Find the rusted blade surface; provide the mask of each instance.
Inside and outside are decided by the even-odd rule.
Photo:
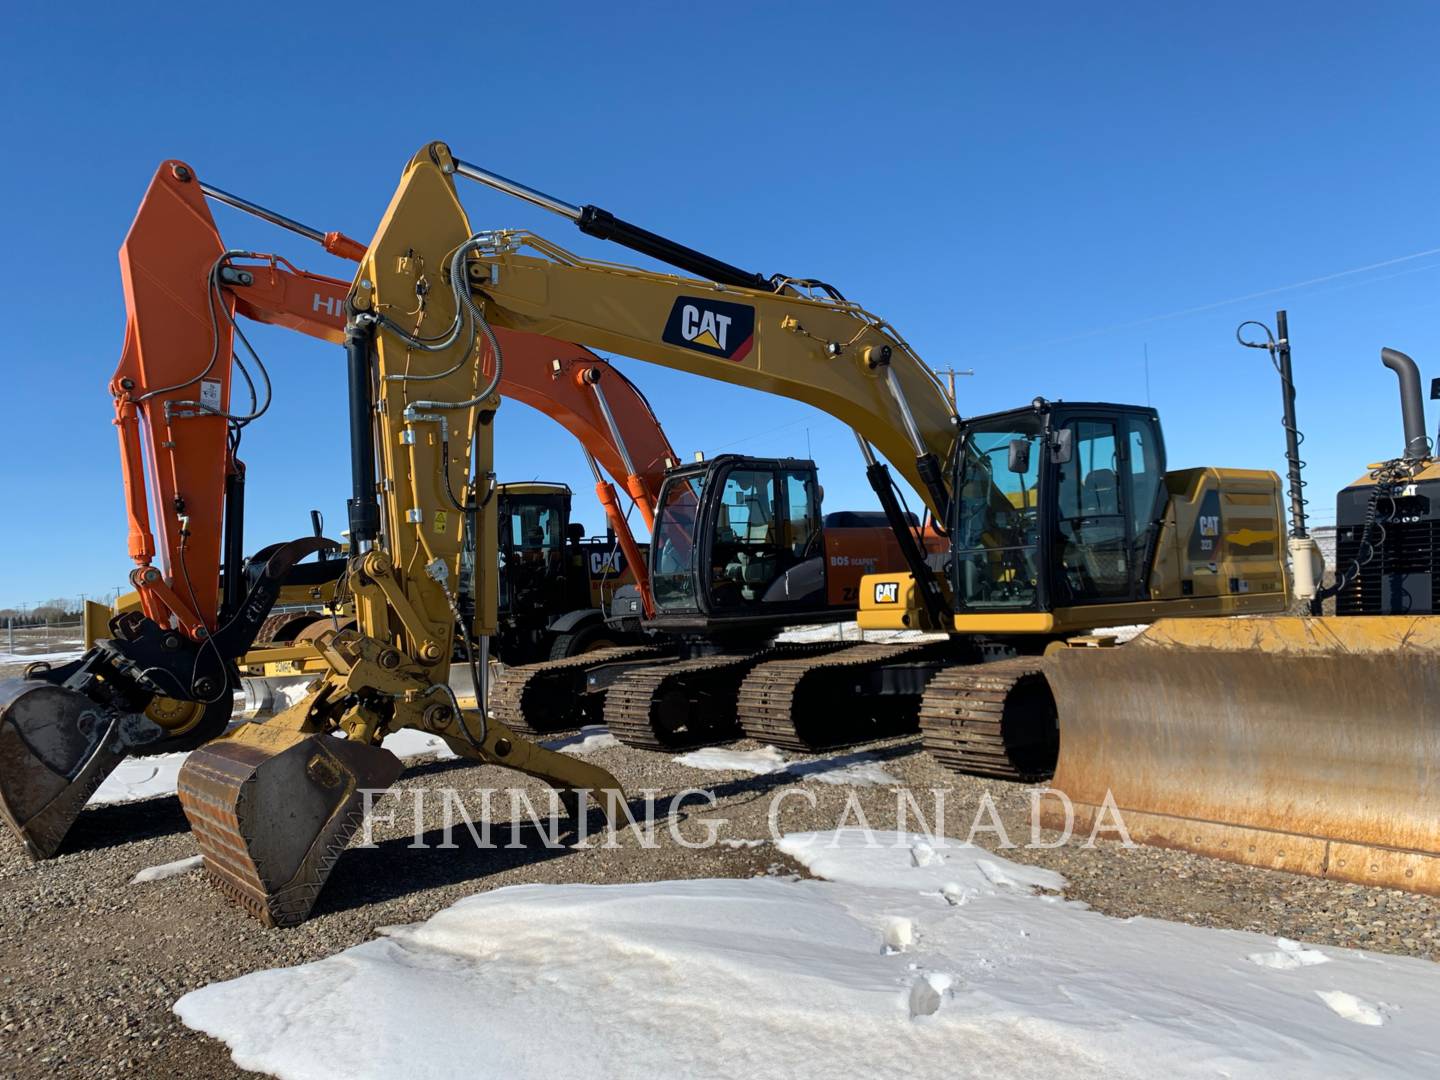
[[[13,679],[0,683],[0,814],[9,828],[21,839],[32,859],[51,858],[95,789],[127,754],[119,732],[127,714],[99,705],[74,690],[35,680]]]
[[[1086,830],[1109,793],[1135,841],[1192,850],[1231,861],[1440,895],[1440,665],[1426,649],[1350,652],[1314,648],[1281,652],[1183,647],[1128,646],[1117,649],[1069,649],[1051,658],[1048,672],[1059,711],[1060,753],[1053,786],[1075,802],[1079,828]],[[1045,821],[1058,827],[1062,814],[1058,800],[1045,799]]]
[[[213,881],[267,926],[293,926],[306,919],[334,864],[362,819],[364,789],[385,789],[399,776],[402,765],[390,751],[328,736],[266,730],[252,724],[191,754],[179,774],[179,797]]]

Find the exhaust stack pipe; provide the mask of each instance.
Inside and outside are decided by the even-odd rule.
[[[1426,433],[1425,415],[1418,368],[1413,359],[1403,352],[1388,348],[1382,348],[1381,353],[1382,364],[1397,374],[1399,384],[1405,440],[1404,457],[1408,460],[1420,460],[1429,456],[1429,443]]]

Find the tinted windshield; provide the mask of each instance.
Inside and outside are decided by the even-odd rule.
[[[953,537],[956,597],[962,606],[970,608],[1027,608],[1035,603],[1038,584],[1039,502],[1038,484],[1043,448],[1038,422],[1012,419],[999,430],[972,430],[966,433],[960,453],[957,521]]]
[[[696,517],[705,474],[698,471],[691,474],[673,475],[665,481],[656,518],[651,547],[651,578],[656,610],[696,610],[695,575]]]
[[[499,561],[500,609],[506,611],[512,610],[519,600],[519,595],[540,587],[553,575],[564,575],[564,531],[567,515],[564,497],[541,495],[501,496],[499,506],[498,553]]]

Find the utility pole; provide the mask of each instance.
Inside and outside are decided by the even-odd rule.
[[[973,369],[956,370],[952,365],[944,369],[933,369],[937,375],[946,375],[949,397],[953,408],[958,414],[958,404],[956,386],[956,376],[973,376],[975,373]]]

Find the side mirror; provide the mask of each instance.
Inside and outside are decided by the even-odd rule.
[[[1008,468],[1010,472],[1017,474],[1024,474],[1029,471],[1031,458],[1031,445],[1028,439],[1016,438],[1009,441],[1008,448]]]
[[[1051,462],[1057,464],[1066,464],[1073,458],[1073,441],[1074,433],[1073,429],[1069,427],[1050,432],[1050,452]]]
[[[567,538],[573,543],[578,543],[584,540],[587,534],[585,528],[582,524],[572,522],[566,527]]]

